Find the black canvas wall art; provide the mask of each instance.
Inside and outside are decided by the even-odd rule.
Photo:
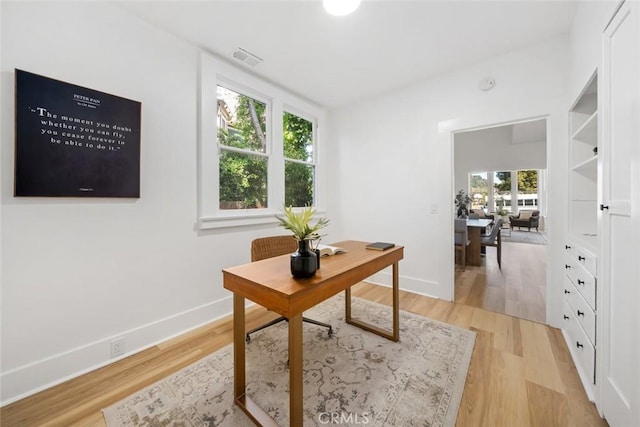
[[[140,139],[141,103],[127,99],[16,69],[16,111],[15,181],[14,196],[92,197],[127,197],[136,198],[140,196]]]

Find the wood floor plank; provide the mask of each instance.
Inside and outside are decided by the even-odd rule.
[[[558,392],[563,393],[566,391],[561,379],[551,346],[548,340],[546,330],[547,326],[537,323],[524,320],[520,320],[520,324],[523,346],[523,357],[525,361],[526,373],[526,379],[531,382]]]
[[[563,427],[575,425],[571,419],[567,402],[566,395],[531,382],[527,382],[527,390],[529,406],[530,424],[532,426]]]
[[[456,426],[461,427],[476,425],[486,425],[486,416],[490,401],[493,397],[490,393],[489,387],[491,382],[489,381],[491,357],[493,352],[493,334],[482,330],[474,330],[477,334],[473,353],[469,368],[464,391],[460,405],[456,422]]]
[[[525,369],[523,358],[509,352],[494,349],[491,361],[491,369],[489,379],[489,391],[492,397],[488,403],[487,416],[484,425],[499,426],[513,426],[526,427],[530,425],[530,419],[528,398],[526,381],[524,381]]]

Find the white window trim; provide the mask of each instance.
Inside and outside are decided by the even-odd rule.
[[[326,112],[321,108],[298,97],[283,89],[216,58],[203,51],[200,56],[199,144],[198,157],[198,229],[238,227],[260,224],[278,223],[274,215],[279,213],[284,201],[284,158],[282,136],[282,116],[284,111],[292,113],[311,121],[314,125],[314,162],[316,176],[314,192],[315,207],[318,212],[324,212],[324,173],[321,160],[321,139],[318,130],[326,117]],[[269,158],[268,175],[268,209],[224,210],[219,209],[219,148],[217,140],[217,88],[218,84],[268,103],[269,114],[271,119],[267,127],[267,150]],[[282,183],[274,185],[274,179]]]

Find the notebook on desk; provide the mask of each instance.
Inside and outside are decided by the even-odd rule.
[[[392,243],[380,242],[375,242],[367,245],[366,248],[367,249],[383,251],[393,247],[396,245]]]

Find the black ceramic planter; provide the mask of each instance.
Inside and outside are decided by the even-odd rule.
[[[299,246],[297,251],[290,255],[291,260],[290,265],[292,275],[297,278],[307,278],[315,275],[317,268],[317,254],[309,249],[309,240],[298,241]]]

